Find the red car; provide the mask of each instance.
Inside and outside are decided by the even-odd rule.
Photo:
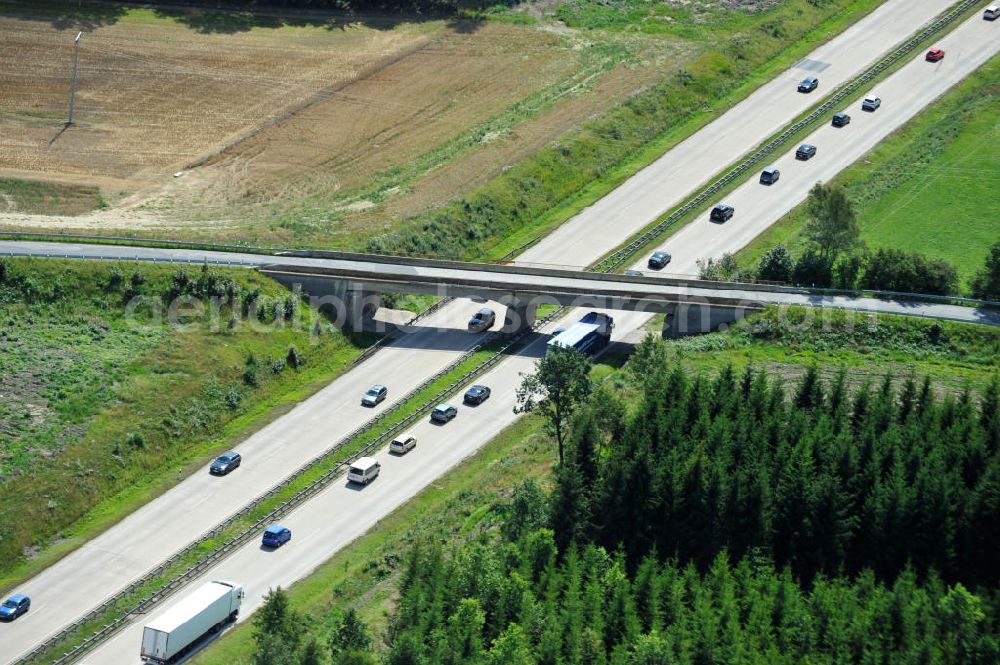
[[[926,61],[932,62],[936,62],[944,58],[945,52],[943,49],[937,48],[933,48],[927,52],[926,57]]]

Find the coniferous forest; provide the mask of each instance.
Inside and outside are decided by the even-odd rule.
[[[849,386],[844,374],[824,380],[812,369],[794,383],[754,370],[723,370],[713,378],[689,375],[665,360],[660,342],[646,341],[628,363],[631,379],[622,390],[596,389],[576,407],[563,463],[556,467],[550,490],[525,480],[505,503],[501,529],[459,545],[436,542],[415,547],[406,557],[394,610],[381,652],[389,665],[610,664],[994,664],[999,662],[997,596],[1000,549],[1000,380],[981,392],[940,393],[929,380],[889,377],[867,384]],[[363,636],[330,644],[335,663],[375,663],[371,639],[352,613],[339,634]]]

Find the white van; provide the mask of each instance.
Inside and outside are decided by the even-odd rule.
[[[402,455],[406,453],[410,450],[415,447],[417,441],[415,436],[411,433],[406,433],[394,438],[389,445],[390,452]]]
[[[348,474],[348,481],[365,485],[379,475],[381,467],[380,463],[372,457],[360,457],[350,466]]]
[[[1000,5],[992,5],[987,7],[984,11],[983,19],[987,20],[994,20],[1000,17]]]

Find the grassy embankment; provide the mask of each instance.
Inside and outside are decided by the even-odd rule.
[[[5,276],[0,281],[0,387],[0,486],[6,498],[0,512],[0,589],[43,568],[185,477],[191,470],[312,394],[345,369],[371,339],[348,339],[300,302],[292,321],[255,330],[241,317],[230,327],[230,307],[223,306],[214,326],[207,315],[182,331],[151,318],[148,306],[137,307],[131,317],[127,305],[132,274],[143,276],[135,289],[148,301],[164,295],[172,289],[176,267],[5,258]],[[259,292],[260,302],[285,304],[291,296],[285,288],[251,271],[211,269],[221,285],[234,281],[236,292]],[[286,353],[293,344],[307,360],[297,371],[285,365]],[[247,357],[253,355],[258,367],[252,381],[245,379]],[[202,273],[198,267],[186,267],[194,285]],[[121,283],[112,285],[112,270],[121,276]]]
[[[833,182],[842,185],[855,205],[862,238],[869,248],[897,248],[943,258],[956,267],[963,282],[979,271],[990,246],[1000,238],[1000,227],[990,205],[993,187],[989,175],[1000,170],[1000,57],[995,57],[879,145],[869,155],[842,172]],[[807,245],[802,231],[807,218],[803,205],[793,210],[736,255],[742,265],[753,265],[766,250],[783,243],[797,256]]]
[[[54,215],[77,215],[107,206],[98,187],[16,179],[3,177],[0,181],[0,212],[13,212]]]
[[[641,2],[627,2],[628,13],[587,0],[559,7],[558,16],[573,28],[653,31],[691,41],[698,46],[698,55],[666,80],[580,127],[466,196],[439,209],[407,220],[402,228],[369,239],[365,246],[370,250],[481,259],[499,257],[547,233],[706,124],[816,46],[866,14],[879,3],[869,0],[842,0],[817,6],[807,0],[787,0],[768,10],[755,13],[713,10],[695,15],[690,10],[658,5],[653,9]]]
[[[353,606],[371,629],[379,650],[395,603],[402,557],[413,543],[423,541],[462,541],[496,527],[502,518],[499,508],[513,486],[529,476],[546,485],[555,454],[540,417],[523,418],[503,432],[480,451],[331,558],[312,575],[291,587],[291,604],[306,616],[308,630],[322,636],[328,635],[343,610]],[[929,376],[938,391],[980,390],[1000,371],[1000,332],[981,326],[942,323],[937,334],[931,330],[935,323],[897,317],[879,317],[876,327],[868,327],[866,319],[835,315],[824,328],[802,325],[809,312],[794,311],[783,319],[770,311],[726,332],[668,342],[673,358],[692,371],[713,375],[727,365],[739,368],[752,365],[779,376],[797,377],[814,365],[831,375],[843,369],[851,384],[880,381],[888,372],[897,378]],[[244,623],[192,659],[198,665],[248,664],[253,650],[251,627]],[[636,390],[617,368],[623,358],[605,358],[593,369],[594,380],[610,382],[614,390]]]

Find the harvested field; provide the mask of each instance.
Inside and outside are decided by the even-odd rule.
[[[348,82],[379,61],[391,59],[424,43],[428,31],[419,25],[404,25],[382,30],[345,25],[332,30],[290,27],[232,34],[202,34],[145,10],[136,10],[114,23],[85,34],[81,48],[75,126],[63,132],[73,51],[74,30],[59,30],[46,21],[0,17],[0,37],[5,45],[0,58],[0,168],[59,176],[65,174],[118,178],[126,188],[165,176],[208,154],[295,106],[304,104],[323,90]]]
[[[502,22],[399,22],[275,21],[273,26],[216,30],[161,10],[132,9],[87,31],[82,39],[75,126],[64,128],[76,23],[24,16],[0,0],[0,38],[7,47],[0,54],[0,176],[98,188],[105,207],[92,211],[0,205],[0,226],[54,229],[121,229],[171,236],[179,229],[187,236],[342,244],[355,234],[376,231],[467,191],[628,95],[670,73],[690,50],[662,37],[586,35],[550,23],[524,25]]]

